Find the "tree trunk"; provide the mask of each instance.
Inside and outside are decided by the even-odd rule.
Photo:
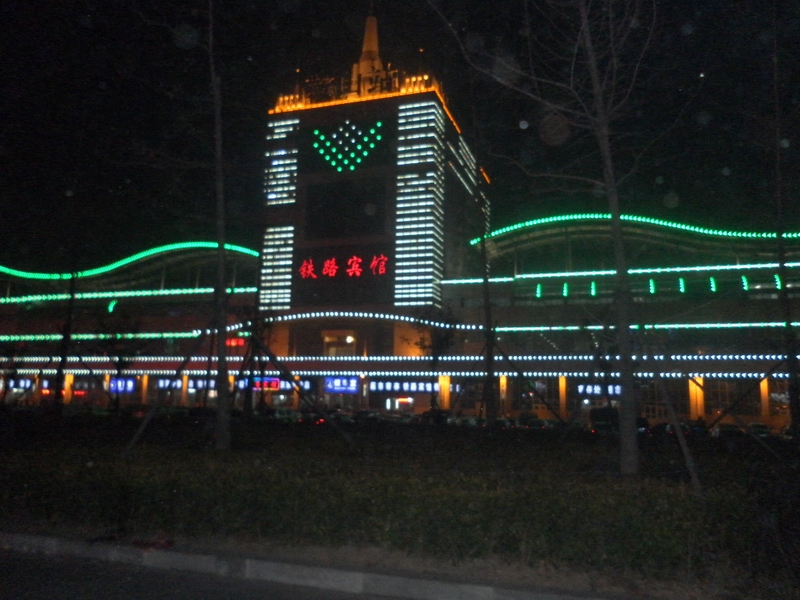
[[[788,391],[791,428],[797,433],[800,429],[800,382],[798,374],[797,345],[796,335],[792,321],[792,310],[788,287],[788,270],[786,264],[786,252],[784,235],[786,230],[785,223],[783,192],[782,157],[781,145],[782,137],[782,115],[779,84],[779,64],[777,26],[777,15],[774,15],[773,52],[772,56],[773,70],[773,96],[775,115],[774,140],[774,186],[777,246],[780,286],[779,297],[785,322],[784,337],[787,357],[786,364],[788,375]]]
[[[485,321],[484,325],[485,341],[485,376],[482,394],[482,399],[487,425],[492,426],[497,418],[497,406],[495,394],[495,387],[494,356],[495,346],[494,325],[492,319],[489,283],[489,268],[488,255],[486,247],[486,235],[489,231],[484,231],[481,241],[481,253],[483,264],[483,297]]]
[[[214,116],[215,170],[216,212],[216,234],[218,246],[217,257],[217,273],[215,290],[214,327],[217,332],[217,376],[216,380],[217,406],[216,449],[226,451],[231,449],[231,436],[230,413],[231,406],[228,376],[226,340],[227,310],[226,276],[225,271],[225,203],[223,174],[221,97],[220,80],[217,76],[214,55],[214,1],[209,0],[208,6],[209,16],[209,42],[208,53]]]
[[[614,169],[610,139],[608,107],[606,105],[590,29],[586,0],[579,0],[582,28],[581,41],[585,51],[592,84],[594,105],[594,129],[602,159],[605,190],[611,217],[611,228],[616,274],[616,327],[622,390],[620,401],[620,469],[622,474],[628,476],[639,475],[639,462],[636,421],[637,410],[634,386],[630,324],[631,301],[618,192]]]

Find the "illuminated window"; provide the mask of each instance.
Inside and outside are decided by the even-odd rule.
[[[437,305],[441,303],[441,280],[444,268],[444,252],[443,213],[445,172],[444,113],[434,100],[401,105],[398,110],[398,173],[396,183],[397,189],[395,306]]]
[[[260,280],[259,305],[261,310],[274,310],[287,309],[291,307],[291,286],[293,251],[294,226],[284,226],[282,227],[268,227],[264,233]]]
[[[356,356],[356,332],[352,330],[327,330],[322,332],[323,346],[323,356]]]
[[[285,146],[274,148],[266,152],[267,164],[265,176],[265,201],[268,206],[292,204],[296,201],[297,164],[297,148],[290,143]],[[268,123],[269,132],[266,140],[287,140],[288,136],[299,129],[299,119],[284,119]]]

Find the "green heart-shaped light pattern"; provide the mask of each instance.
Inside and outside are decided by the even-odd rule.
[[[382,139],[380,132],[382,121],[377,122],[365,132],[348,120],[332,134],[325,134],[316,128],[313,132],[315,139],[313,146],[325,160],[329,164],[339,172],[348,169],[353,172],[375,147],[376,143]]]

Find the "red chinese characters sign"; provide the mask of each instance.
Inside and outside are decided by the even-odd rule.
[[[303,279],[312,278],[316,279],[317,277],[315,270],[314,264],[312,259],[305,259],[299,269],[300,274]]]
[[[371,260],[357,255],[351,255],[341,267],[338,263],[336,257],[327,258],[321,261],[321,275],[328,278],[347,277],[362,277],[365,273],[375,276],[383,276],[387,274],[387,267],[389,260],[383,253],[378,255],[372,255]],[[298,270],[302,279],[318,279],[316,265],[313,258],[308,258],[303,261]]]

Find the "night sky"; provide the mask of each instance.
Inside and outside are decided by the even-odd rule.
[[[156,245],[178,241],[214,239],[212,116],[208,76],[206,3],[174,0],[108,0],[67,2],[6,0],[0,4],[3,32],[0,50],[0,265],[22,269],[64,271],[97,266]],[[787,230],[800,231],[800,134],[800,3],[792,1],[676,0],[659,5],[653,39],[625,114],[614,124],[622,172],[632,169],[621,188],[624,211],[699,225],[754,230],[775,229],[775,145],[781,145]],[[603,193],[577,180],[569,184],[540,175],[565,172],[585,178],[600,178],[587,136],[567,127],[520,94],[471,69],[447,26],[425,0],[376,3],[382,60],[407,73],[430,72],[443,82],[452,110],[493,182],[487,193],[493,203],[494,226],[571,211],[606,211]],[[217,5],[218,60],[223,88],[228,241],[258,248],[266,108],[306,76],[345,76],[358,57],[368,3],[351,0],[221,1]],[[437,0],[436,4],[462,38],[472,61],[525,91],[526,78],[503,71],[502,64],[542,67],[535,45],[552,34],[552,26],[531,2],[526,26],[523,0],[501,3]],[[775,142],[776,90],[783,132]],[[772,69],[775,54],[779,67],[777,83]]]

